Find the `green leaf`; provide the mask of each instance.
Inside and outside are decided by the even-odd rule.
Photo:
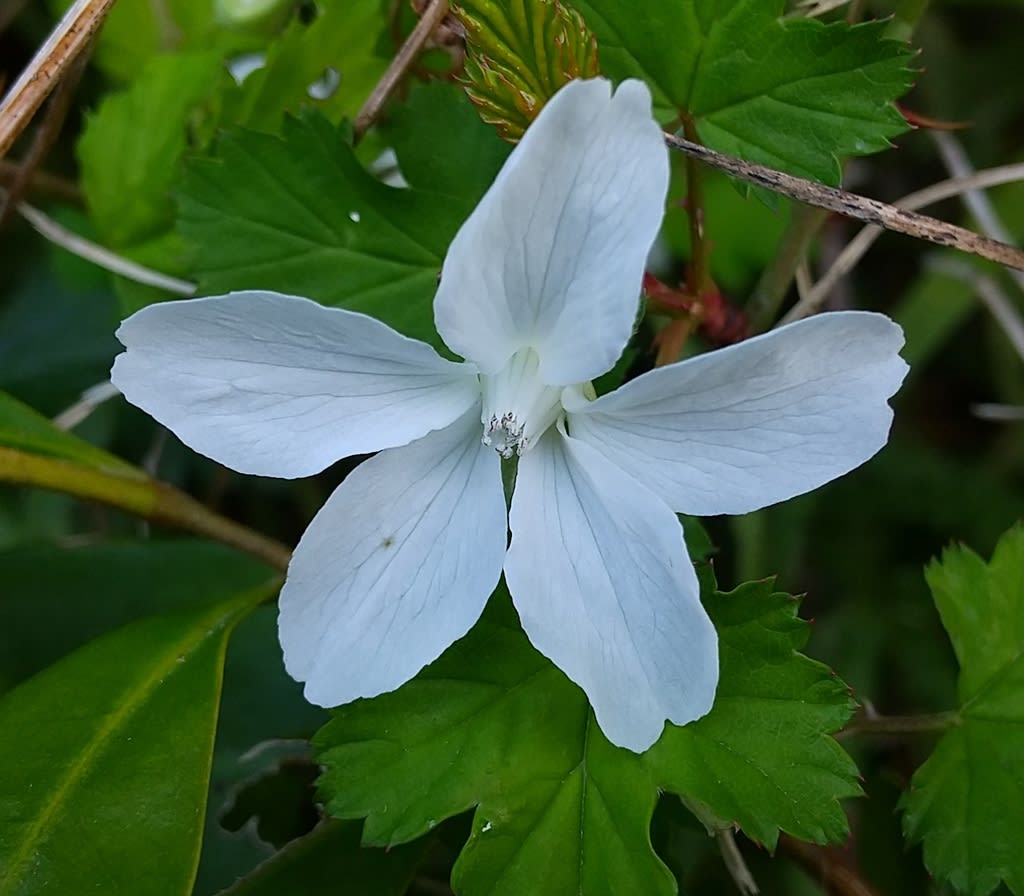
[[[0,742],[0,895],[91,891],[136,896],[190,894],[197,863],[217,712],[224,652],[229,632],[236,622],[268,596],[266,587],[199,609],[135,622],[84,647],[6,695],[0,705],[0,730],[19,733]]]
[[[966,547],[952,547],[926,569],[926,578],[961,666],[958,687],[960,705],[953,728],[943,736],[933,754],[915,774],[905,801],[904,831],[910,842],[923,841],[925,864],[933,874],[972,896],[984,896],[1003,882],[1015,893],[1024,893],[1024,856],[1020,848],[1020,834],[1024,827],[1024,780],[1020,773],[1024,744],[1024,528],[1018,527],[1003,535],[989,564]]]
[[[377,52],[377,36],[385,26],[380,0],[338,0],[323,3],[316,18],[308,25],[296,19],[268,49],[265,64],[247,77],[242,84],[224,92],[218,126],[243,125],[253,129],[275,133],[280,130],[285,113],[313,106],[335,123],[345,116],[353,118],[387,66],[387,55]],[[319,101],[310,96],[309,87],[331,68],[340,81],[329,97]]]
[[[315,740],[325,772],[320,785],[330,813],[342,818],[367,817],[363,840],[374,845],[411,840],[451,815],[476,807],[470,839],[456,866],[452,886],[463,894],[673,893],[674,879],[652,850],[648,829],[659,790],[676,791],[701,818],[716,825],[738,822],[747,833],[773,848],[780,829],[813,840],[839,839],[847,830],[838,799],[858,793],[853,762],[827,734],[844,724],[852,705],[845,686],[824,667],[795,653],[806,639],[806,625],[795,618],[796,600],[773,592],[770,582],[749,583],[728,594],[714,592],[710,575],[706,576],[706,603],[721,636],[722,674],[718,702],[707,718],[683,728],[670,727],[653,749],[642,756],[612,746],[600,732],[582,692],[528,643],[506,596],[493,600],[480,624],[414,680],[396,692],[339,709]]]
[[[565,84],[576,78],[591,78],[598,74],[597,46],[593,35],[577,12],[557,0],[460,0],[451,10],[465,28],[467,49],[464,86],[469,97],[477,105],[484,120],[496,126],[503,137],[511,141],[518,140],[546,102]]]
[[[136,472],[134,468],[122,460],[94,446],[72,434],[56,428],[49,420],[7,394],[0,392],[0,446],[75,462],[95,469],[115,472],[121,475],[130,475]]]
[[[402,175],[411,186],[456,197],[474,206],[493,182],[510,151],[509,145],[498,138],[493,129],[484,124],[463,92],[447,82],[432,81],[413,90],[407,101],[393,106],[384,134],[394,148]]]
[[[77,148],[84,193],[101,239],[108,245],[119,249],[150,238],[168,229],[174,220],[174,206],[169,190],[186,147],[189,120],[202,102],[211,95],[224,71],[216,53],[177,54],[154,57],[130,88],[108,96],[88,121]]]
[[[446,248],[472,204],[426,190],[398,190],[378,182],[362,168],[340,130],[316,114],[286,122],[282,138],[248,132],[232,132],[219,145],[219,158],[197,159],[188,167],[180,199],[182,234],[195,250],[195,270],[203,293],[218,293],[247,288],[270,289],[304,296],[375,316],[411,336],[439,343],[433,324],[432,298]]]
[[[427,840],[393,849],[365,848],[360,845],[360,824],[325,820],[310,834],[289,844],[253,872],[223,892],[223,896],[280,896],[284,894],[330,893],[336,890],[340,881],[344,881],[344,896],[402,896],[407,890],[417,866],[429,844]]]
[[[603,70],[613,78],[640,77],[657,89],[657,100],[666,122],[685,114],[694,118],[701,141],[714,149],[837,186],[840,178],[839,157],[868,154],[888,147],[890,138],[908,129],[892,102],[911,85],[908,46],[884,38],[885,23],[870,22],[852,27],[801,18],[780,19],[780,0],[702,0],[667,4],[657,0],[626,4],[613,0],[579,0],[577,5],[598,38]]]

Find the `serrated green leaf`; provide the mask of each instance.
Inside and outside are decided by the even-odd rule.
[[[247,288],[272,289],[367,313],[412,336],[438,344],[431,304],[446,248],[472,205],[446,194],[392,188],[374,179],[362,168],[340,130],[316,114],[286,122],[282,138],[248,132],[232,132],[219,145],[217,158],[195,159],[186,172],[180,198],[180,230],[194,250],[195,270],[203,293],[218,293]]]
[[[657,89],[656,99],[666,123],[682,114],[693,117],[701,141],[714,149],[837,186],[840,178],[839,157],[872,153],[888,147],[888,139],[908,129],[892,102],[911,85],[910,50],[902,43],[884,39],[885,23],[870,22],[852,27],[798,18],[780,19],[781,3],[776,0],[708,0],[669,4],[653,0],[624,5],[616,0],[579,0],[575,3],[598,38],[604,72],[615,78],[640,77]]]
[[[594,77],[598,74],[597,44],[578,12],[558,0],[460,0],[451,10],[465,28],[467,50],[464,85],[469,98],[478,106],[482,119],[496,126],[503,137],[511,141],[518,140],[546,102],[565,84],[574,79]]]
[[[1017,527],[1002,537],[989,564],[965,547],[950,548],[926,569],[926,577],[961,667],[958,685],[960,705],[953,728],[943,736],[933,754],[915,774],[905,801],[904,831],[910,842],[923,841],[925,863],[931,872],[970,896],[984,896],[1004,881],[1013,893],[1024,893],[1024,855],[1020,848],[1020,835],[1024,828],[1024,609],[1024,528]]]
[[[189,119],[200,104],[213,93],[224,72],[216,53],[177,54],[154,57],[130,88],[108,96],[88,121],[77,147],[83,191],[101,239],[108,245],[119,249],[150,238],[168,229],[174,218],[174,205],[169,190],[186,147]]]
[[[265,588],[200,608],[133,623],[90,644],[8,693],[0,703],[0,730],[18,733],[0,742],[0,895],[19,896],[44,892],[69,893],[90,891],[137,896],[190,894],[197,863],[219,697],[225,645],[232,626],[268,595]]]
[[[704,818],[739,824],[752,836],[773,847],[780,829],[819,842],[840,837],[847,831],[838,799],[858,793],[853,762],[828,734],[844,724],[853,704],[845,687],[826,668],[795,653],[806,638],[806,625],[795,618],[796,600],[772,592],[771,582],[748,583],[730,594],[714,593],[710,574],[706,604],[719,630],[722,652],[720,697],[709,717],[683,728],[670,727],[655,747],[642,757],[612,746],[600,732],[582,692],[532,648],[519,627],[506,595],[492,601],[480,624],[414,680],[394,693],[341,708],[315,740],[326,771],[320,783],[330,813],[345,818],[367,817],[363,840],[373,844],[399,843],[418,836],[446,817],[476,807],[472,835],[456,866],[452,885],[461,894],[673,893],[674,879],[650,847],[649,824],[659,790],[677,791]]]
[[[94,446],[71,433],[56,428],[49,420],[7,394],[0,392],[0,446],[75,462],[96,469],[116,472],[121,475],[132,474],[136,470],[122,460]]]

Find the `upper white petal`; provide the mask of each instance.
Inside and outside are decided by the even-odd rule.
[[[477,363],[484,372],[495,373],[517,349],[530,345],[540,355],[540,373],[546,384],[565,385],[590,380],[609,369],[624,349],[634,323],[645,260],[661,224],[669,179],[668,158],[661,131],[652,118],[649,89],[639,81],[625,81],[612,96],[609,81],[597,79],[569,83],[549,101],[504,165],[493,185],[458,233],[449,250],[434,307],[438,331],[451,350]]]
[[[294,553],[279,603],[279,633],[287,669],[295,679],[306,682],[306,698],[326,707],[390,691],[407,681],[474,625],[499,580],[506,546],[507,522],[498,455],[480,444],[479,411],[475,408],[449,427],[429,434],[410,445],[381,452],[352,471],[312,521]]]
[[[149,305],[123,322],[116,334],[127,350],[117,357],[110,378],[126,398],[165,425],[194,450],[243,473],[291,478],[314,474],[342,457],[401,445],[452,422],[479,400],[479,386],[474,367],[445,361],[429,346],[400,334],[371,317],[272,292],[248,291],[213,297]]]
[[[866,312],[836,312],[805,319],[733,346],[651,371],[591,403],[566,394],[570,431],[659,495],[675,511],[698,515],[746,513],[812,490],[868,461],[886,443],[893,414],[886,400],[898,390],[908,368],[897,353],[904,342],[901,328],[885,316]]]
[[[718,678],[717,636],[699,601],[699,586],[683,540],[681,526],[668,507],[589,446],[552,430],[520,460],[510,516],[512,539],[504,569],[510,592],[529,640],[586,692],[602,730],[612,743],[641,753],[660,736],[666,718],[680,725],[705,715],[711,707]]]

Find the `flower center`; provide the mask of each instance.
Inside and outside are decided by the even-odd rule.
[[[505,459],[526,452],[558,417],[562,410],[560,398],[563,387],[545,385],[538,376],[539,361],[535,352],[528,348],[516,352],[502,370],[493,375],[481,375],[482,401],[483,444],[493,448]]]

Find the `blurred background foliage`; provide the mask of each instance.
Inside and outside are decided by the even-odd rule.
[[[990,277],[1022,312],[1024,293],[1004,270],[900,236],[885,235],[829,298],[830,306],[883,310],[905,326],[911,375],[894,402],[897,416],[890,444],[872,463],[814,493],[742,518],[707,520],[721,587],[773,575],[787,592],[807,594],[802,614],[815,620],[807,653],[837,669],[859,698],[885,714],[936,712],[956,705],[956,661],[925,584],[923,566],[951,542],[964,542],[986,558],[1024,508],[1024,423],[982,420],[976,404],[1024,405],[1024,364],[971,288],[972,277]],[[192,278],[197,247],[188,247],[180,226],[183,169],[233,126],[278,135],[288,114],[313,105],[336,126],[353,118],[416,19],[410,8],[386,0],[252,5],[230,0],[121,0],[112,13],[44,168],[54,182],[38,182],[27,197],[66,226],[165,273]],[[267,577],[262,565],[210,544],[191,542],[119,512],[43,491],[2,486],[0,498],[0,690],[9,689],[91,639],[157,610],[201,605],[215,594],[252,587]],[[229,647],[197,894],[215,893],[317,822],[307,738],[325,721],[282,672],[271,607],[263,607],[242,622]],[[16,216],[7,216],[0,240],[0,389],[52,418],[108,376],[120,317],[156,297],[152,288],[126,282],[43,240]],[[931,4],[878,2],[839,7],[826,18],[912,16],[920,71],[900,107],[918,119],[963,124],[954,132],[975,169],[1024,160],[1024,5],[1018,0],[935,0]],[[919,850],[903,848],[896,804],[934,742],[927,737],[844,740],[860,766],[867,798],[848,803],[854,835],[850,845],[808,854],[784,840],[777,859],[745,846],[747,861],[765,893],[819,893],[837,867],[852,866],[881,894],[944,893],[924,872]],[[191,453],[135,408],[115,399],[100,405],[76,430],[77,434],[196,496],[209,507],[291,544],[349,467],[344,463],[313,479],[286,483],[239,476]],[[465,141],[481,125],[443,77],[452,61],[443,47],[426,55],[354,154],[366,166],[393,146],[409,183],[472,203],[508,151],[496,138]],[[727,300],[742,310],[796,211],[786,199],[767,206],[709,171],[704,190],[711,276]],[[358,824],[346,822],[318,832],[328,846],[307,845],[310,888],[344,873],[348,892],[439,893],[469,827],[462,816],[440,826],[428,840],[388,855],[390,884],[383,886],[377,855],[357,852]],[[949,176],[927,126],[897,137],[895,149],[848,164],[844,183],[860,193],[889,201]],[[728,892],[729,883],[712,843],[675,797],[664,797],[655,816],[653,843],[688,892]],[[1,65],[9,83],[40,45],[62,4],[6,1],[0,44]],[[683,278],[690,250],[685,209],[672,203],[659,251],[666,280]],[[830,216],[812,247],[811,269],[823,272],[858,226]],[[988,191],[1000,217],[1018,244],[1024,239],[1024,182]],[[266,54],[264,66],[238,85],[223,66],[250,53]],[[654,363],[650,340],[657,319],[647,323],[630,355],[634,372]],[[978,225],[954,198],[929,212],[976,229]],[[443,155],[463,152],[457,169],[431,159],[424,130],[433,127]],[[685,159],[674,156],[678,201],[685,193]],[[271,880],[231,892],[274,893]],[[430,294],[430,260],[416,288]],[[310,85],[323,81],[325,99],[311,97]]]

